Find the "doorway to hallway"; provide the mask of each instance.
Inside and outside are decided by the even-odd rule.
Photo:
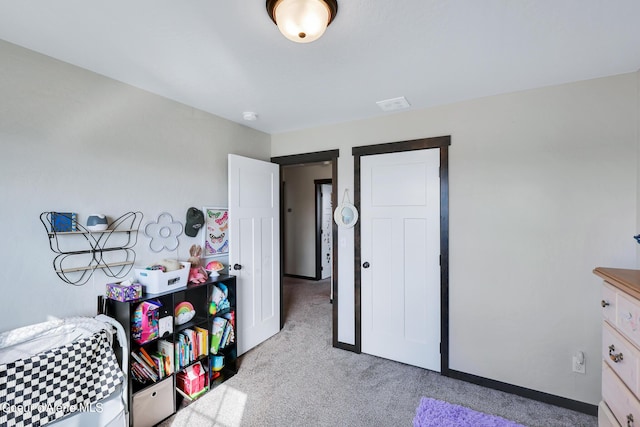
[[[338,181],[338,164],[339,150],[330,150],[317,152],[276,157],[270,160],[280,165],[281,200],[281,252],[282,278],[289,277],[316,278],[316,269],[317,249],[315,235],[316,231],[315,198],[314,183],[315,179],[331,179],[331,207],[335,206]],[[332,281],[330,285],[332,302],[332,346],[342,348],[342,343],[338,343],[338,296],[337,292],[338,284],[338,269],[336,260],[338,256],[337,242],[337,225],[331,220],[331,264],[330,268]],[[312,201],[295,206],[291,203],[292,188],[302,181],[291,178],[291,173],[297,169],[303,174],[309,171],[311,166],[321,166],[328,172],[325,176],[313,176],[311,190]],[[308,233],[308,227],[295,228],[296,220],[304,217],[300,213],[305,213],[311,211],[312,225],[310,229],[311,236],[304,239],[299,239],[298,231]],[[302,263],[304,270],[291,271],[290,267],[292,262],[298,268]],[[284,288],[281,284],[281,298],[284,298]],[[281,318],[281,327],[284,326],[284,312]],[[308,250],[308,243],[312,244],[312,250]],[[297,246],[302,241],[303,247]]]

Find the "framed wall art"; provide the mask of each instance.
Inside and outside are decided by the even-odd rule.
[[[204,250],[203,256],[206,257],[228,254],[229,250],[228,228],[229,224],[228,212],[228,208],[203,207],[205,223],[204,242],[203,246]]]

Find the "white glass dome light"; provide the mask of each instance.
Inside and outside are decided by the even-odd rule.
[[[300,43],[308,43],[316,40],[323,35],[327,27],[334,18],[337,11],[337,2],[333,0],[267,0],[266,6],[269,14],[278,27],[280,31],[287,39]]]

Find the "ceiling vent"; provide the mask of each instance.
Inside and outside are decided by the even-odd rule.
[[[401,110],[410,108],[410,104],[405,97],[396,97],[398,98],[386,99],[388,100],[377,101],[376,103],[380,108],[381,110],[386,112],[393,111]]]

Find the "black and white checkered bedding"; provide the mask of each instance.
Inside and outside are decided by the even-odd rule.
[[[95,405],[102,399],[112,394],[123,381],[124,377],[108,340],[106,331],[102,330],[94,335],[79,339],[69,344],[40,353],[31,357],[0,365],[0,426],[41,426],[74,412],[80,411],[99,410]]]

